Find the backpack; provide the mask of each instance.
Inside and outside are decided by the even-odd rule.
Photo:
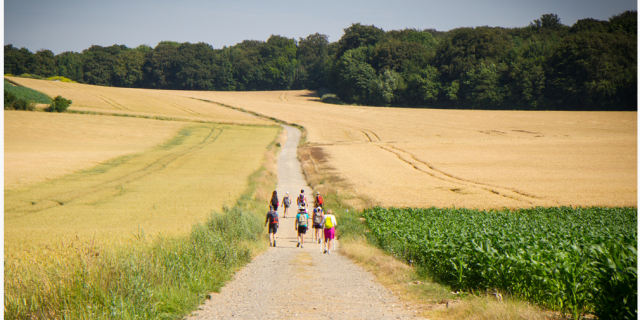
[[[298,216],[298,226],[307,226],[307,221],[308,217],[307,214],[303,213],[300,213]]]
[[[298,203],[299,204],[304,203],[305,197],[305,195],[304,194],[300,194],[297,201]]]
[[[322,205],[323,203],[323,199],[321,195],[318,195],[316,201],[316,203]]]
[[[314,220],[313,223],[317,225],[321,225],[322,223],[322,219],[323,219],[322,215],[318,213],[314,216]]]
[[[279,223],[279,221],[277,212],[273,211],[270,211],[269,213],[271,217],[270,225],[277,224]]]
[[[272,205],[274,209],[278,206],[278,199],[276,197],[272,197],[271,201],[271,205]]]
[[[333,222],[331,218],[331,216],[325,216],[326,220],[325,218],[325,223],[324,228],[327,229],[331,229],[333,226]]]
[[[290,199],[288,196],[284,198],[283,201],[285,206],[290,206]]]

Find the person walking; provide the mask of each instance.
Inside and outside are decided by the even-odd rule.
[[[324,200],[322,196],[321,196],[319,192],[316,193],[315,202],[315,206],[318,207],[323,208]]]
[[[272,209],[277,212],[279,203],[278,198],[277,191],[274,190],[272,194],[272,196],[270,202],[270,206],[274,208]]]
[[[287,218],[288,211],[291,204],[291,201],[288,190],[283,198],[281,205],[283,206],[284,210],[283,217],[286,218]]]
[[[279,226],[279,222],[278,215],[277,211],[273,211],[273,207],[270,206],[270,209],[266,216],[265,227],[268,226],[269,228],[269,235],[270,247],[275,247],[276,245],[276,236],[277,230]]]
[[[328,209],[326,214],[324,215],[322,225],[324,229],[324,240],[325,238],[324,247],[324,253],[330,254],[330,250],[333,244],[334,251],[335,249],[335,227],[337,226],[337,222],[335,217],[333,214],[331,209]]]
[[[299,207],[302,203],[306,208],[308,206],[306,198],[306,194],[305,196],[303,188],[300,192],[299,197],[298,195],[297,202],[297,203]]]
[[[314,241],[317,241],[318,245],[322,243],[322,223],[324,215],[321,207],[317,208],[314,208],[312,222],[313,220],[314,236]]]
[[[295,229],[297,230],[298,238],[298,243],[297,247],[303,248],[305,235],[308,228],[308,223],[309,217],[304,206],[300,205],[298,213],[296,217]]]

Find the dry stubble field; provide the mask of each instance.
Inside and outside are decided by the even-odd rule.
[[[375,204],[384,206],[496,208],[509,208],[543,206],[637,206],[637,112],[561,112],[450,110],[383,108],[321,104],[313,91],[263,92],[205,92],[177,91],[171,93],[225,104],[304,126],[308,131],[308,141],[318,164],[348,182],[352,190]]]

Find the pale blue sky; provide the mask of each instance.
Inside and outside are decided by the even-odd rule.
[[[270,1],[234,0],[186,0],[180,1],[158,0],[4,0],[4,44],[12,44],[16,47],[25,47],[34,52],[43,49],[50,49],[56,54],[66,51],[80,52],[92,45],[109,46],[115,44],[122,44],[132,48],[144,43],[153,47],[162,40],[197,43],[204,42],[216,48],[231,46],[248,39],[265,41],[273,34],[296,39],[303,38],[317,32],[328,36],[330,42],[338,41],[346,29],[353,23],[372,24],[385,30],[398,30],[406,28],[448,30],[460,27],[490,26],[511,27],[522,27],[546,13],[556,13],[564,25],[570,25],[583,18],[607,19],[626,10],[637,10],[637,1],[623,0],[452,0],[446,1],[424,0],[387,0],[383,1],[337,0],[314,1],[292,0]]]

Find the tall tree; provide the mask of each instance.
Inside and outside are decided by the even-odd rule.
[[[26,62],[27,68],[31,73],[45,77],[49,77],[57,75],[58,71],[54,55],[52,51],[48,50],[41,50],[30,56]]]
[[[83,82],[83,67],[82,54],[75,52],[64,52],[55,56],[58,69],[58,75],[79,82]]]
[[[439,71],[446,83],[457,79],[464,79],[466,72],[479,68],[482,63],[489,65],[492,63],[497,65],[506,57],[513,47],[513,42],[511,38],[505,30],[501,28],[480,27],[475,29],[469,28],[463,28],[452,31],[453,36],[445,41],[436,54],[434,64],[438,66]]]
[[[376,71],[371,65],[366,62],[367,57],[372,49],[371,47],[360,47],[358,48],[349,50],[342,55],[336,65],[335,73],[337,76],[337,94],[346,102],[364,104],[372,100],[371,97],[372,84],[377,78]]]
[[[143,66],[144,74],[144,80],[146,84],[146,87],[161,89],[173,89],[176,71],[175,68],[176,63],[175,62],[178,58],[178,51],[176,46],[172,44],[160,43],[151,51],[147,54],[147,58]]]
[[[298,62],[296,58],[297,54],[297,48],[294,40],[282,36],[272,35],[262,47],[260,51],[262,59],[264,62],[263,66],[266,90],[286,90],[291,89],[296,79],[296,71],[298,66]]]
[[[175,76],[175,89],[198,90],[212,90],[214,87],[214,68],[213,64],[215,59],[215,54],[213,49],[210,45],[203,43],[194,44],[188,43],[183,43],[178,48],[178,55],[176,60],[174,69],[176,73]]]
[[[123,45],[115,45],[108,47],[103,47],[94,45],[84,51],[82,56],[83,64],[83,79],[84,83],[107,86],[122,85],[122,83],[114,82],[117,79],[121,79],[125,72],[120,69],[119,65],[120,53],[129,49]]]
[[[352,26],[343,30],[345,33],[338,42],[339,47],[336,58],[340,58],[346,51],[364,46],[374,46],[385,38],[385,32],[381,29],[374,26],[362,25],[359,23],[350,25]]]
[[[321,86],[326,86],[325,81],[325,76],[329,64],[328,39],[326,35],[316,33],[305,38],[301,38],[298,42],[298,59],[300,63],[300,66],[298,74],[300,81],[300,87],[308,89],[317,89]]]
[[[532,28],[537,29],[559,30],[562,26],[560,19],[557,14],[549,13],[551,14],[543,14],[540,19],[535,19],[530,25]]]
[[[4,70],[5,74],[20,75],[24,73],[28,73],[27,62],[33,54],[27,49],[23,47],[19,49],[15,47],[11,44],[4,45]]]

